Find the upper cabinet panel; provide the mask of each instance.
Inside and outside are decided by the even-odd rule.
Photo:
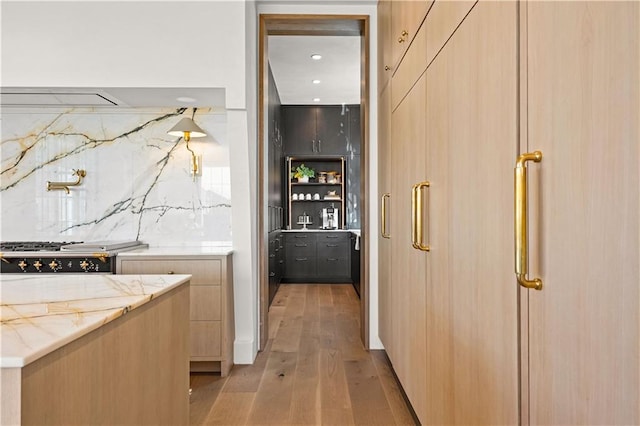
[[[282,108],[282,113],[284,128],[284,141],[285,153],[288,155],[312,155],[316,154],[316,107],[306,106],[286,106]]]
[[[426,15],[433,3],[433,0],[411,0],[407,1],[391,1],[391,52],[392,64],[395,66],[400,60],[417,33],[420,26]]]
[[[332,105],[330,106],[286,106],[282,108],[283,113],[285,154],[290,156],[305,155],[337,155],[360,154],[360,105]]]
[[[380,93],[387,84],[392,73],[394,63],[392,58],[391,47],[392,38],[391,29],[391,1],[387,0],[382,0],[378,2],[377,14],[378,24],[378,89]]]

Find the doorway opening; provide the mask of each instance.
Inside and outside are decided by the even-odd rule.
[[[268,338],[268,313],[273,287],[269,285],[274,277],[270,271],[270,247],[273,243],[269,233],[291,227],[291,204],[286,202],[286,187],[290,179],[289,170],[295,158],[284,153],[282,129],[273,120],[273,100],[270,101],[270,88],[274,83],[269,63],[269,39],[273,36],[337,37],[352,37],[359,42],[359,66],[358,95],[351,105],[342,104],[341,114],[349,113],[357,124],[350,131],[358,131],[359,144],[357,156],[351,155],[352,163],[347,162],[358,172],[358,180],[350,190],[357,195],[358,212],[354,214],[353,206],[339,205],[336,216],[344,229],[359,227],[357,234],[357,252],[352,252],[359,259],[360,335],[365,348],[369,348],[369,212],[367,195],[369,191],[369,71],[369,15],[301,15],[261,14],[259,19],[258,98],[258,206],[260,313],[260,351],[265,348]],[[321,143],[314,139],[310,142],[310,148],[315,157],[324,157],[328,150],[326,141],[324,152]],[[322,209],[318,221],[327,221],[327,211],[333,213],[334,204],[327,208]],[[315,218],[307,218],[305,212],[304,221],[311,221]],[[309,104],[321,101],[311,98]],[[317,201],[317,194],[313,194],[313,201]],[[332,196],[329,190],[327,196]],[[290,197],[293,191],[289,190]]]

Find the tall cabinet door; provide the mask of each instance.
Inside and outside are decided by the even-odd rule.
[[[639,319],[639,240],[640,48],[640,3],[635,1],[621,2],[543,2],[531,1],[524,6],[528,31],[526,38],[528,104],[528,140],[523,141],[522,151],[541,150],[543,157],[539,164],[529,163],[529,215],[535,221],[530,224],[530,278],[541,277],[543,284],[542,291],[528,290],[528,368],[529,396],[522,401],[530,403],[527,420],[531,424],[640,424]]]
[[[424,358],[427,351],[426,340],[426,316],[425,303],[428,253],[414,249],[412,235],[412,185],[426,180],[427,172],[425,167],[426,137],[425,109],[426,105],[426,79],[423,75],[391,114],[392,142],[391,192],[392,196],[391,229],[392,235],[391,244],[393,256],[392,303],[393,331],[400,345],[394,353],[395,359],[391,359],[395,370],[414,409],[420,419],[426,417],[426,371],[424,367]]]
[[[427,349],[425,353],[427,376],[427,417],[422,424],[490,425],[518,423],[518,332],[517,289],[512,271],[513,260],[513,161],[517,148],[517,6],[515,2],[480,2],[474,7],[427,69],[427,100],[426,115],[428,152],[425,160],[430,187],[425,191],[428,229],[425,238],[430,246],[426,301]],[[456,4],[436,3],[435,7],[455,8]]]
[[[378,267],[379,319],[379,336],[390,359],[396,358],[395,352],[398,345],[395,342],[396,336],[393,332],[392,297],[393,293],[392,268],[394,256],[391,246],[392,230],[390,226],[390,217],[395,213],[392,205],[395,200],[391,188],[391,131],[390,127],[391,111],[390,87],[387,87],[380,95],[378,106],[379,111],[378,130],[378,187],[379,213],[378,249],[379,257]]]

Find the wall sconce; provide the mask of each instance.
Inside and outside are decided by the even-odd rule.
[[[199,174],[198,159],[195,153],[189,146],[189,142],[192,137],[195,138],[206,136],[206,133],[190,118],[183,118],[167,132],[170,135],[184,138],[186,145],[186,147],[190,152],[192,156],[191,172],[194,178]]]

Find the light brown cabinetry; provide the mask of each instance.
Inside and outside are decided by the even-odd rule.
[[[433,4],[434,0],[380,0],[378,4],[378,80],[378,86],[380,91],[384,88],[391,77],[395,72],[398,64],[404,54],[412,43],[427,13]]]
[[[378,179],[378,194],[380,217],[380,226],[378,242],[378,254],[380,261],[378,265],[379,317],[386,319],[379,322],[379,335],[385,346],[389,358],[395,358],[395,350],[396,346],[392,343],[395,336],[393,330],[394,317],[391,311],[392,292],[393,288],[391,281],[393,259],[395,258],[391,245],[394,231],[390,226],[391,204],[392,200],[391,191],[391,164],[389,160],[392,150],[391,145],[392,141],[390,131],[391,107],[390,88],[388,85],[382,92],[378,102],[379,119],[378,124],[378,156],[379,160]]]
[[[117,270],[123,274],[191,274],[190,317],[190,359],[191,371],[220,371],[222,376],[227,376],[233,364],[234,321],[233,316],[233,289],[231,255],[153,255],[155,254],[129,256],[125,255],[117,257]]]
[[[380,264],[380,335],[398,376],[422,424],[636,424],[640,423],[639,387],[639,198],[638,153],[640,100],[640,55],[638,51],[640,4],[632,2],[436,2],[380,99],[379,175],[380,197],[388,192],[384,205],[389,238],[379,237],[380,254],[391,260]],[[544,153],[540,164],[529,164],[530,276],[542,278],[542,291],[520,288],[514,274],[514,164],[519,154],[539,149]],[[417,183],[429,182],[416,190]]]
[[[392,65],[394,66],[398,63],[416,35],[421,24],[429,9],[435,1],[432,0],[392,0],[391,4],[391,53]]]
[[[542,151],[542,162],[529,165],[530,278],[542,278],[543,290],[524,290],[522,305],[528,309],[526,329],[528,384],[523,402],[530,424],[640,424],[640,393],[639,242],[640,52],[640,2],[529,2],[521,7],[528,29],[522,42],[526,56],[527,110],[522,110],[521,152]]]

